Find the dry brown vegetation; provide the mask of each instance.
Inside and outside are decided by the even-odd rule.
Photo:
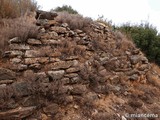
[[[34,24],[32,23],[34,22],[33,19],[23,16],[24,17],[21,17],[13,19],[2,19],[0,22],[1,22],[0,27],[1,25],[0,38],[1,38],[0,43],[0,48],[3,49],[8,46],[6,46],[6,45],[9,39],[13,38],[14,37],[19,37],[21,41],[21,42],[25,42],[28,38],[36,38],[38,34],[38,27]]]
[[[0,18],[14,18],[19,17],[23,15],[27,12],[31,11],[35,11],[38,7],[36,2],[33,0],[0,0]]]
[[[147,75],[148,81],[149,83],[160,88],[160,75],[159,77],[160,70],[159,66],[155,65],[157,64],[152,64],[151,66],[151,70],[149,71]]]
[[[7,49],[7,44],[9,39],[15,37],[19,37],[22,42],[26,41],[26,39],[30,37],[31,38],[37,38],[38,28],[32,23],[35,22],[33,18],[34,12],[37,8],[38,9],[37,3],[33,0],[0,0],[0,25],[1,29],[0,34],[0,54],[2,54],[2,50]]]
[[[0,90],[0,95],[1,93],[0,100],[0,109],[3,109],[3,111],[6,107],[7,109],[8,103],[8,102],[12,102],[11,98],[13,94],[13,89],[9,87],[1,87]]]
[[[61,44],[59,48],[58,46],[58,51],[59,51],[65,56],[73,56],[71,55],[84,56],[85,54],[86,48],[84,46],[78,45],[77,46],[76,42],[67,40],[62,43]]]
[[[92,21],[92,19],[90,18],[86,18],[88,17],[84,18],[82,15],[76,14],[70,14],[67,12],[59,12],[58,14],[58,18],[57,16],[56,21],[58,21],[60,23],[68,23],[69,27],[72,29],[79,29],[83,30],[87,27],[89,26]]]

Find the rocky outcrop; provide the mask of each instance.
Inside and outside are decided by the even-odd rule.
[[[112,31],[109,27],[101,23],[94,22],[90,24],[88,30],[71,29],[67,23],[58,23],[52,19],[58,15],[39,11],[41,12],[36,15],[42,14],[38,18],[46,19],[45,24],[37,23],[41,26],[39,34],[37,39],[30,38],[24,43],[19,42],[19,38],[14,38],[9,41],[9,50],[4,52],[4,59],[8,60],[9,67],[0,67],[0,105],[0,118],[5,119],[15,118],[16,119],[47,119],[76,120],[119,119],[126,119],[125,113],[134,113],[137,109],[139,113],[150,112],[158,114],[160,106],[158,100],[160,95],[158,87],[154,84],[159,82],[153,82],[151,75],[152,67],[151,65],[141,51],[135,47],[133,43],[124,37],[117,37],[116,32]],[[158,75],[156,79],[160,79]],[[157,75],[159,73],[153,73]]]

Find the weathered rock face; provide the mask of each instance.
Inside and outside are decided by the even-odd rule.
[[[159,113],[160,106],[159,99],[160,94],[159,91],[160,87],[159,68],[153,68],[141,51],[135,47],[133,43],[124,37],[119,37],[105,25],[101,23],[92,23],[86,32],[79,29],[70,29],[68,23],[56,23],[58,22],[52,19],[58,15],[42,12],[40,18],[44,18],[49,20],[41,20],[36,24],[40,25],[40,29],[39,38],[36,39],[30,38],[25,43],[21,43],[17,36],[9,41],[9,50],[4,52],[4,59],[8,59],[8,67],[0,67],[0,118],[4,119],[26,119],[63,120],[77,120],[117,119],[117,120],[122,118],[127,119],[124,116],[126,112],[131,113],[135,113],[135,109],[141,113],[147,112]]]

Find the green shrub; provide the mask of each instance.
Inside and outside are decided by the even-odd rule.
[[[153,27],[153,26],[148,23],[144,23],[146,24],[137,25],[133,25],[133,26],[129,24],[121,25],[123,26],[119,27],[115,28],[121,31],[131,37],[135,43],[137,47],[141,49],[144,54],[145,52],[145,54],[150,61],[153,62],[154,62],[160,65],[160,35],[158,35],[158,33],[157,29]]]
[[[53,10],[57,12],[61,12],[65,11],[71,14],[78,14],[78,12],[72,8],[73,7],[66,5],[61,6],[63,7],[58,7],[54,9]]]

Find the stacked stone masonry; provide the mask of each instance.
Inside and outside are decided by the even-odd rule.
[[[13,118],[16,119],[23,119],[23,118],[39,120],[39,119],[43,120],[58,119],[54,116],[58,115],[66,105],[73,103],[73,109],[79,109],[79,105],[75,105],[76,101],[80,102],[84,99],[95,101],[105,95],[107,95],[111,92],[115,93],[123,92],[127,95],[127,88],[119,86],[119,81],[135,82],[146,84],[147,80],[146,75],[150,68],[151,67],[147,59],[142,52],[129,42],[124,42],[123,38],[118,39],[113,31],[111,31],[109,27],[101,23],[95,23],[90,26],[91,30],[89,33],[79,29],[73,30],[70,29],[67,23],[60,24],[53,20],[48,20],[49,28],[44,28],[42,24],[40,27],[39,38],[36,39],[30,38],[24,43],[21,42],[17,36],[9,41],[9,50],[5,51],[3,58],[9,61],[9,68],[0,68],[0,88],[7,89],[12,88],[13,92],[11,95],[11,100],[7,101],[8,107],[5,108],[7,112],[0,110],[0,118],[9,119]],[[56,102],[48,100],[51,104],[39,107],[40,102],[36,102],[36,96],[32,90],[34,86],[29,85],[35,80],[42,88],[44,92],[50,86],[61,85],[61,89],[56,89],[51,95],[55,92],[58,96],[65,95],[62,101],[62,108],[60,101]],[[60,116],[62,120],[77,120],[83,119],[66,118],[64,116]],[[89,118],[83,116],[84,120],[89,120]],[[35,108],[37,112],[37,119],[35,116]],[[17,96],[22,99],[17,100],[16,97]],[[126,43],[127,46],[123,45]]]

